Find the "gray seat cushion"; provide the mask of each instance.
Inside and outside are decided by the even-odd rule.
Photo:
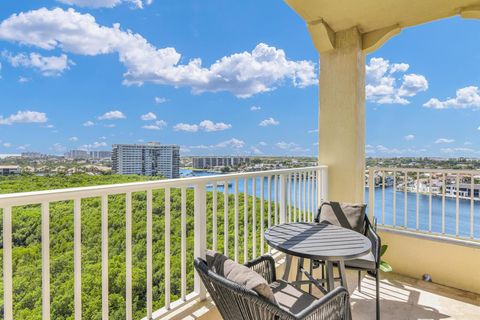
[[[301,290],[282,280],[278,280],[278,281],[271,283],[270,286],[273,292],[275,299],[280,307],[292,313],[293,314],[297,314],[305,309],[314,303],[318,299],[313,296]]]
[[[220,253],[209,250],[206,253],[206,262],[209,269],[221,276],[229,280],[256,292],[259,295],[269,300],[273,303],[276,303],[274,295],[267,281],[258,273],[243,265],[239,264]]]
[[[346,228],[351,229],[363,234],[365,226],[365,215],[366,205],[362,204],[341,203],[331,201],[333,202],[325,202],[321,204],[320,211],[319,222],[328,223]]]
[[[345,260],[345,266],[348,267],[359,268],[361,269],[374,270],[376,269],[376,264],[374,255],[370,252],[367,254],[362,256],[355,259],[349,260]]]

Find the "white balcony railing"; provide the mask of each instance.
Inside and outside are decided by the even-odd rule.
[[[380,225],[388,228],[403,229],[421,233],[435,235],[455,239],[473,241],[480,241],[480,171],[473,171],[430,169],[400,168],[376,168],[369,168],[368,188],[366,190],[366,198],[369,204],[369,213],[371,217],[375,216]]]
[[[125,319],[133,319],[134,313],[132,283],[133,264],[132,253],[134,239],[132,235],[132,217],[141,210],[145,218],[145,238],[141,240],[146,244],[146,282],[140,285],[144,291],[146,311],[144,315],[147,319],[155,319],[184,302],[205,295],[205,291],[196,275],[190,280],[186,270],[191,270],[190,257],[201,256],[206,248],[221,249],[238,261],[243,257],[244,262],[263,253],[267,249],[263,239],[263,231],[271,225],[289,221],[312,221],[319,202],[327,195],[327,168],[323,166],[314,167],[166,180],[47,191],[0,195],[0,208],[3,212],[3,262],[4,320],[14,319],[14,275],[12,256],[16,249],[12,240],[12,216],[32,207],[40,209],[41,237],[41,289],[42,320],[50,319],[51,315],[51,231],[50,226],[56,216],[51,215],[51,210],[59,202],[73,204],[73,308],[71,312],[76,320],[82,318],[82,305],[85,301],[85,293],[82,300],[82,222],[91,219],[92,206],[85,206],[85,202],[94,199],[100,203],[101,227],[101,319],[108,319],[112,311],[109,306],[109,238],[116,227],[109,224],[109,215],[113,214],[108,204],[114,199],[122,202],[121,215],[125,220],[125,252]],[[159,259],[153,255],[153,246],[160,237],[164,243],[163,280],[154,286],[154,261]],[[163,230],[153,229],[157,197],[162,197],[163,208],[158,212],[164,215]],[[172,255],[180,261],[180,287],[172,288]],[[181,241],[180,258],[171,251],[172,241]],[[187,241],[191,233],[186,222],[193,217],[193,249]],[[163,305],[158,305],[153,299],[159,295],[163,295]],[[175,233],[172,240],[172,226],[179,226],[180,234]],[[172,198],[180,199],[180,206],[172,207]],[[164,293],[154,292],[154,288],[164,288]],[[193,195],[193,205],[186,198]],[[172,220],[172,213],[178,212],[177,218]],[[243,218],[241,211],[241,201],[243,201]],[[180,299],[172,302],[172,296]],[[233,239],[229,236],[233,228]],[[220,210],[223,205],[223,218]],[[173,291],[180,293],[173,296]]]

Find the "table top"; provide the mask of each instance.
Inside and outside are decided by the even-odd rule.
[[[363,235],[355,231],[337,226],[323,223],[289,223],[270,227],[265,233],[265,241],[272,247],[287,254],[309,259],[334,261],[354,259],[368,253],[371,248],[371,243],[369,239]]]

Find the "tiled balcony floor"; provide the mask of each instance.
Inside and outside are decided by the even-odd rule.
[[[420,319],[447,319],[470,320],[480,319],[480,296],[472,293],[402,276],[392,273],[382,275],[381,286],[381,320],[392,320],[403,319],[407,320]],[[357,288],[357,272],[347,271],[354,320],[375,319],[375,282],[373,278],[363,275],[361,292]],[[171,315],[168,319],[190,319],[213,320],[222,319],[211,301],[197,303],[183,310]],[[277,270],[281,275],[284,269],[280,265]]]

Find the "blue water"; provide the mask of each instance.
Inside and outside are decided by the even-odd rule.
[[[416,214],[416,193],[407,192],[407,218],[405,222],[405,200],[403,191],[396,191],[396,209],[395,214],[393,208],[393,187],[385,187],[385,213],[382,217],[382,188],[375,188],[375,213],[378,223],[390,226],[394,225],[394,214],[395,216],[395,225],[399,227],[407,227],[411,229],[417,229]],[[459,199],[459,236],[464,237],[470,237],[470,200]],[[445,233],[449,235],[456,235],[456,198],[445,198]],[[432,196],[431,203],[432,210],[431,221],[431,231],[435,233],[442,233],[442,196]],[[429,231],[430,227],[429,206],[430,200],[428,195],[419,195],[419,207],[418,228],[422,231]],[[480,239],[480,201],[474,201],[474,238]],[[303,184],[301,189],[297,185],[297,207],[303,208]],[[193,173],[189,170],[182,170],[183,175],[192,174],[195,176],[215,175],[216,173],[206,171]],[[256,178],[256,196],[260,197],[260,188],[261,178]],[[245,180],[240,178],[238,188],[239,192],[244,192],[245,188]],[[253,179],[247,179],[248,192],[249,196],[253,194],[252,189]],[[264,182],[264,200],[268,199],[267,179],[265,177]],[[272,178],[271,183],[271,201],[275,200],[274,194],[275,190],[274,181]],[[230,195],[234,193],[234,182],[232,179],[229,183],[228,191]],[[366,187],[365,194],[365,200],[368,205],[369,199],[369,191]],[[223,193],[223,185],[218,185],[218,191]],[[290,196],[291,201],[293,202],[293,185]],[[316,188],[313,183],[314,192],[310,193],[316,195]],[[208,186],[208,190],[213,190],[213,186]],[[314,201],[313,208],[317,207],[316,201]]]

